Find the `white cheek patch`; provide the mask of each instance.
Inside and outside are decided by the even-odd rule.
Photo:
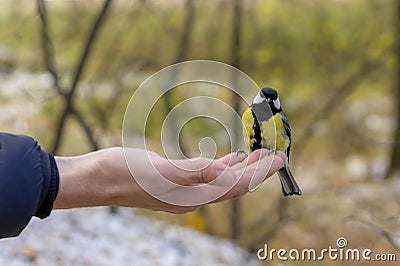
[[[273,100],[273,103],[276,109],[279,110],[281,106],[280,103],[280,102],[278,98],[275,100]]]
[[[264,97],[260,97],[262,96],[258,93],[255,97],[253,101],[253,104],[259,104],[265,101],[266,99]]]

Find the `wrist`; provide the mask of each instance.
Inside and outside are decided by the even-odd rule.
[[[100,168],[99,168],[101,156],[98,156],[97,152],[81,155],[83,156],[63,157],[55,157],[60,176],[59,191],[54,204],[54,209],[61,209],[96,206],[104,205],[108,200],[107,195],[109,192],[104,185],[105,179]]]
[[[140,170],[139,171],[141,174],[140,178],[148,178],[155,173],[154,167],[146,167],[150,155],[151,161],[157,164],[166,160],[155,153],[139,149],[125,149],[121,147],[115,147],[102,150],[96,152],[92,161],[95,165],[90,166],[95,169],[95,178],[99,185],[98,189],[103,192],[96,194],[99,199],[96,204],[100,205],[134,207],[144,207],[151,196],[146,193],[133,177],[126,161],[125,153],[130,153],[131,157],[135,158],[135,163]]]

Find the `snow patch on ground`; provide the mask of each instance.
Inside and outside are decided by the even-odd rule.
[[[121,209],[117,215],[110,215],[107,208],[102,207],[63,211],[54,211],[50,217],[42,221],[34,218],[20,236],[16,238],[0,240],[0,265],[38,265],[42,266],[53,265],[141,265],[145,266],[164,265],[214,265],[260,265],[255,256],[249,254],[229,241],[206,235],[190,229],[164,223],[134,214],[131,209]]]

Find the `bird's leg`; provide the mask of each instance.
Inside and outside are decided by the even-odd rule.
[[[273,148],[268,151],[268,156],[275,155],[277,154],[276,148]]]

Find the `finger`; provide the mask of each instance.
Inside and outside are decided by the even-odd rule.
[[[244,170],[240,169],[234,172],[231,167],[226,167],[226,170],[215,180],[205,185],[191,186],[178,186],[173,188],[160,197],[164,202],[184,202],[184,206],[197,206],[212,202],[216,202],[239,197],[245,195],[249,190],[249,185],[253,177],[254,178],[261,180],[271,175],[280,168],[282,167],[283,161],[280,156],[264,156],[263,159],[254,161],[251,165],[246,165]]]
[[[193,184],[206,184],[213,181],[213,180],[217,179],[218,175],[218,171],[215,169],[219,167],[214,166],[217,164],[214,161],[211,165],[198,171],[192,172],[191,177],[192,175],[191,179],[193,182]]]
[[[230,167],[226,165],[219,161],[213,161],[209,166],[198,171],[194,171],[190,173],[190,177],[189,180],[193,183],[190,185],[207,184],[222,186],[230,186],[236,181],[233,174],[231,172]]]
[[[242,152],[233,152],[229,154],[228,154],[223,157],[219,159],[218,160],[226,165],[231,166],[243,161],[243,160],[247,158],[248,156],[246,153]]]
[[[248,188],[249,191],[255,191],[266,179],[272,175],[281,168],[284,164],[284,160],[281,156],[273,155],[273,160],[269,161],[262,160],[257,163],[255,163],[248,168],[255,167],[254,173],[250,181]]]
[[[241,153],[236,155],[236,152],[228,154],[220,159],[211,162],[210,159],[203,161],[198,159],[190,162],[190,168],[193,169],[199,168],[200,170],[189,171],[189,178],[184,178],[185,181],[178,183],[185,185],[193,185],[210,183],[212,185],[228,187],[235,183],[244,173],[248,166],[256,163],[258,164],[262,158],[268,157],[269,153],[268,149],[259,149],[248,155]],[[264,180],[268,173],[268,169],[264,167],[265,176],[261,179],[253,179],[257,183],[252,183],[251,188],[253,188]],[[276,157],[279,158],[283,161],[286,159],[286,155],[282,152],[278,152]],[[270,166],[271,159],[260,163],[264,166]],[[208,167],[202,168],[201,167],[208,163]],[[234,173],[225,173],[229,168],[229,171]],[[232,165],[230,168],[225,164]],[[269,157],[273,157],[276,155],[272,155]],[[185,160],[186,164],[189,161]],[[252,168],[248,169],[252,171]]]
[[[244,173],[249,165],[250,165],[260,161],[259,160],[269,154],[269,151],[265,149],[258,149],[250,154],[248,158],[237,164],[232,167],[231,168],[232,171],[234,171],[234,175],[232,176],[236,177],[236,180],[240,178]]]
[[[257,149],[257,150],[251,153],[247,158],[247,160],[243,160],[243,161],[232,166],[232,169],[235,171],[239,169],[243,169],[248,165],[252,164],[257,161],[261,159],[265,156],[268,155],[269,151],[266,149]]]
[[[213,182],[212,185],[225,186],[232,185],[233,179],[231,174],[223,175],[228,168],[229,167],[235,165],[244,161],[248,156],[247,154],[234,152],[229,154],[228,154],[221,158],[212,162],[208,167],[204,168],[199,171],[193,172],[191,180],[192,180],[194,185],[195,184],[208,183]]]
[[[189,181],[193,184],[197,184],[213,182],[213,185],[224,186],[228,186],[233,184],[236,180],[232,178],[232,174],[228,174],[224,175],[225,171],[227,171],[229,165],[230,171],[236,171],[241,168],[243,173],[244,167],[257,161],[261,158],[268,154],[268,150],[264,149],[261,149],[251,153],[249,157],[244,153],[238,153],[234,152],[229,154],[225,156],[220,159],[214,161],[208,166],[197,171],[192,171],[190,175]],[[195,161],[192,161],[191,164],[196,165]],[[204,162],[201,164],[204,165]]]
[[[277,151],[275,155],[280,157],[283,161],[286,161],[287,157],[285,153],[281,151]]]
[[[266,149],[261,149],[251,153],[249,157],[248,155],[242,153],[238,154],[232,153],[222,158],[227,162],[231,159],[230,167],[226,166],[223,168],[216,168],[216,172],[217,178],[210,184],[212,185],[221,186],[229,188],[235,183],[236,183],[239,178],[241,174],[236,173],[239,169],[243,173],[247,165],[253,163],[257,161],[268,153]]]
[[[239,180],[228,193],[216,200],[217,201],[221,201],[229,199],[236,198],[242,196],[249,191],[249,185],[252,179],[259,180],[264,180],[272,175],[283,166],[284,162],[280,156],[265,156],[260,162],[259,164],[256,162],[246,167],[245,171],[243,173],[240,168],[235,174],[240,175]]]
[[[269,162],[263,162],[259,161],[256,165],[256,167],[258,167],[262,166],[262,168],[258,169],[258,175],[254,175],[251,179],[250,181],[249,188],[248,186],[249,191],[253,191],[257,189],[262,183],[265,179],[271,175],[275,172],[276,165],[271,164],[278,163],[277,167],[279,167],[287,159],[286,154],[281,151],[277,151],[277,152],[271,155],[269,151],[266,150],[261,152],[267,152],[268,156],[275,156],[278,158],[275,160],[271,160],[269,164]],[[262,175],[263,171],[265,171],[265,176]],[[272,174],[271,173],[270,175],[268,171],[272,172]]]

